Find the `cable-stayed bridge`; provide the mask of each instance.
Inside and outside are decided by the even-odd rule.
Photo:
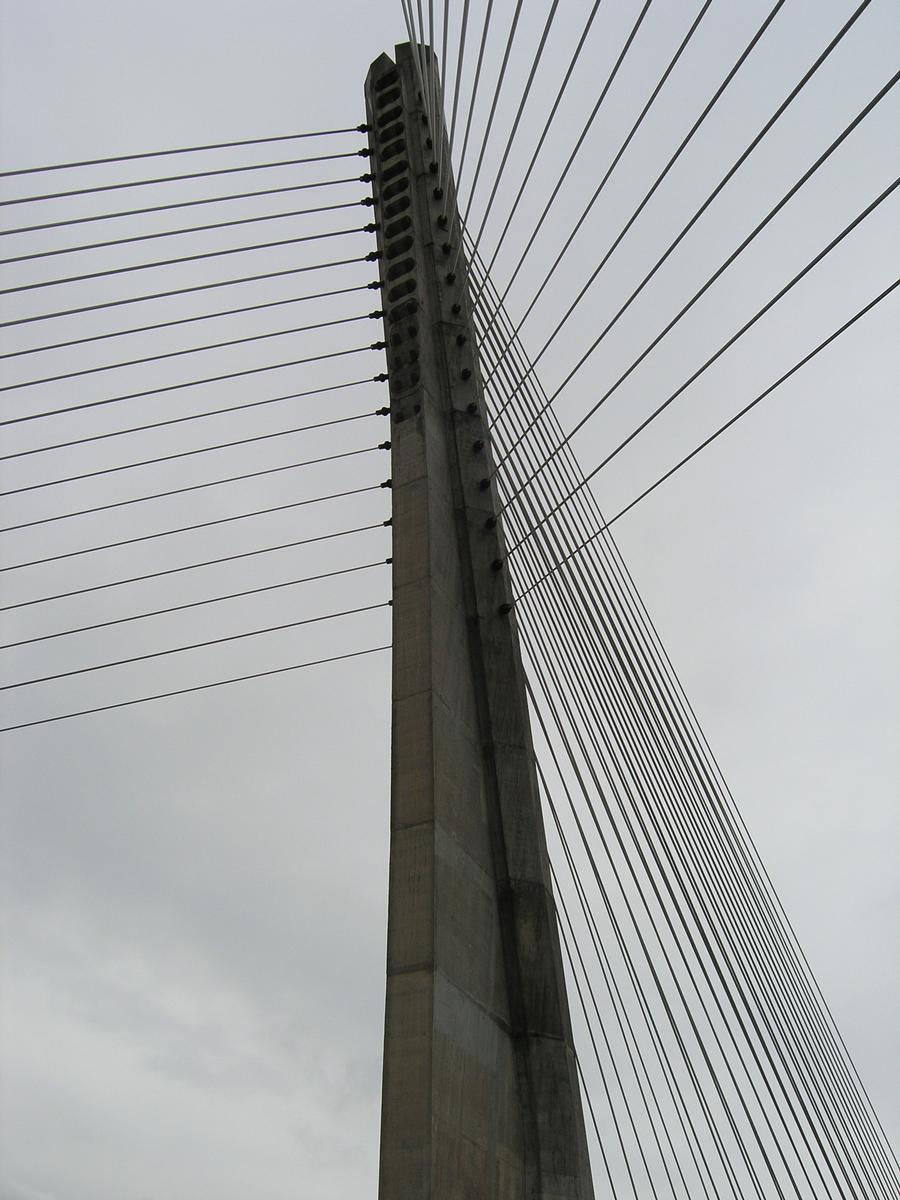
[[[525,40],[521,6],[402,11],[413,51],[374,66],[367,113],[359,124],[256,140],[261,161],[235,162],[241,141],[8,171],[3,532],[17,548],[5,562],[6,737],[281,676],[344,670],[394,644],[394,787],[409,785],[410,762],[437,778],[439,758],[418,741],[398,771],[398,682],[416,649],[451,678],[458,658],[473,673],[473,708],[494,728],[520,686],[537,755],[530,785],[544,812],[560,929],[545,933],[569,982],[577,1081],[570,1094],[583,1103],[595,1195],[894,1196],[897,1161],[610,529],[893,298],[890,258],[856,304],[834,307],[834,319],[744,392],[740,375],[728,383],[734,404],[612,513],[601,513],[591,484],[768,321],[797,320],[790,306],[868,223],[891,218],[897,175],[887,154],[879,185],[780,274],[772,270],[700,358],[653,387],[653,404],[588,462],[574,456],[575,438],[654,356],[672,344],[712,294],[730,318],[732,277],[801,199],[823,186],[873,121],[896,104],[896,74],[867,78],[863,98],[845,120],[817,129],[813,147],[659,321],[637,320],[634,348],[599,391],[591,376],[619,329],[743,178],[809,89],[852,47],[872,4],[849,7],[817,45],[792,61],[792,82],[657,245],[652,206],[778,28],[781,3],[765,11],[620,221],[590,224],[714,6],[699,5],[576,204],[565,187],[648,31],[652,4],[637,6],[614,46],[600,5],[587,6],[544,112],[527,107],[551,46],[559,5],[548,5],[535,39]],[[450,1114],[481,1114],[471,1128],[437,1131],[429,1116],[430,1152],[439,1164],[424,1195],[590,1195],[586,1170],[540,1174],[528,1156],[551,1156],[562,1133],[525,1135],[512,1150],[501,1122],[488,1128],[499,1088],[481,1092],[476,1105],[470,1064],[444,1097]],[[646,261],[571,353],[569,331],[595,304],[629,239],[647,247]],[[435,546],[434,578],[458,555],[464,564],[455,592],[439,584],[431,601],[408,602],[411,556]],[[440,505],[431,496],[416,507],[415,438],[424,439],[425,478],[448,455],[452,494],[444,526],[429,525]],[[475,963],[484,952],[466,899],[475,884],[450,887],[449,920]],[[456,618],[482,623],[481,650],[462,652],[452,619],[439,625],[434,595],[454,596]],[[429,443],[429,419],[464,425],[454,449]],[[114,691],[121,669],[149,665],[153,687]],[[562,107],[576,79],[591,92],[579,124]],[[285,657],[278,636],[312,630],[305,656]],[[383,1195],[412,1194],[383,1153]],[[196,655],[210,670],[186,683],[169,666]],[[481,516],[490,545],[456,528],[469,508]],[[554,287],[575,256],[579,281],[563,302]],[[407,1143],[417,1114],[386,1104]],[[299,183],[266,187],[266,172],[296,167]],[[292,569],[273,578],[256,568],[288,552]],[[501,832],[505,831],[503,769],[492,766]],[[464,796],[466,776],[441,767],[450,797]],[[275,515],[283,536],[261,540],[254,531]],[[239,563],[246,570],[234,585],[207,585]],[[492,672],[512,671],[491,701]],[[420,1094],[401,1076],[412,1110]],[[263,601],[286,595],[287,614]],[[566,407],[581,386],[578,418]],[[397,911],[418,912],[407,892]]]

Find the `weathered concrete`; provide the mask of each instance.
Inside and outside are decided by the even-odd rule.
[[[589,1200],[593,1195],[514,616],[499,610],[510,601],[505,571],[491,568],[504,556],[493,488],[481,488],[491,468],[477,359],[460,262],[455,280],[447,278],[457,242],[448,255],[437,219],[448,206],[434,196],[433,156],[410,48],[399,46],[396,65],[384,55],[370,68],[366,92],[378,217],[391,399],[394,550],[391,844],[385,1040],[379,1197],[387,1200]]]

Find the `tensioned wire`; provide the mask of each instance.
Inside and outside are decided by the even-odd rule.
[[[0,393],[104,372],[214,350],[222,349],[270,339],[350,324],[365,320],[379,319],[383,314],[380,310],[313,323],[291,328],[224,340],[216,343],[185,347],[178,350],[157,353],[130,360],[125,360],[40,378],[0,386]]]
[[[119,267],[72,276],[34,282],[0,289],[0,295],[8,295],[50,287],[82,282],[140,271],[250,252],[301,244],[361,233],[371,233],[374,227],[364,226],[328,231],[322,233],[298,236],[266,242],[228,248]]]
[[[367,183],[372,181],[372,174],[366,173],[360,176],[346,177],[310,183],[301,183],[243,193],[209,197],[126,210],[65,219],[9,229],[0,229],[0,237],[107,220],[138,216],[229,201],[256,198],[358,182]],[[309,213],[332,210],[344,205],[328,205],[304,210]]]
[[[710,991],[713,991],[713,983],[709,980],[707,971],[703,970],[702,963],[703,961],[700,950],[695,946],[691,948],[696,957],[701,963],[701,968],[702,972],[706,978],[707,985],[709,986]],[[780,1148],[780,1143],[778,1134],[775,1133],[773,1129],[769,1127],[769,1133],[776,1145]],[[762,1111],[763,1117],[766,1115],[766,1110],[763,1105],[762,1099],[757,1094],[756,1098],[758,1107]],[[734,1040],[734,1048],[743,1059],[743,1051],[742,1046],[738,1045],[737,1040]],[[563,644],[563,643],[559,641],[558,635],[553,644],[558,653]],[[689,929],[690,928],[683,913],[680,915],[680,919],[684,928]],[[754,1045],[745,1030],[742,1030],[751,1050]],[[791,1139],[791,1135],[790,1130],[788,1130],[786,1122],[784,1120],[784,1116],[782,1116],[782,1123],[785,1127],[785,1131],[788,1136],[788,1139]],[[717,1001],[716,1006],[719,1010],[719,1014],[724,1021],[725,1019],[725,1015]],[[762,1071],[762,1064],[758,1060],[758,1056],[754,1054],[757,1068]],[[769,1091],[769,1098],[773,1100],[777,1100],[773,1093],[768,1086],[766,1091]],[[782,1162],[784,1162],[786,1170],[790,1171],[784,1158],[782,1155]],[[670,931],[673,937],[677,934],[670,927]],[[763,1074],[763,1080],[767,1082],[769,1077]],[[649,871],[648,865],[643,864],[644,870]],[[658,901],[660,905],[664,905],[664,902],[658,897]],[[736,1015],[740,1016],[738,1010],[735,1005],[733,1010],[736,1010]],[[545,653],[554,653],[552,648]],[[753,1120],[748,1111],[748,1120]],[[720,1048],[722,1055],[725,1055],[725,1051]],[[798,1158],[798,1162],[803,1165],[802,1160]],[[634,770],[634,762],[630,765]],[[671,892],[671,887],[666,889]],[[646,788],[646,782],[644,782],[644,788]],[[658,869],[661,869],[658,862]],[[743,1021],[738,1023],[743,1025]],[[780,1106],[780,1102],[779,1105],[779,1110],[781,1113]],[[678,902],[676,899],[676,903],[678,906]],[[750,1077],[748,1071],[748,1079]],[[782,1087],[782,1091],[784,1091],[784,1087]],[[624,809],[623,814],[624,816]]]
[[[170,462],[213,452],[245,446],[269,440],[350,423],[386,414],[386,409],[368,411],[292,428],[253,435],[242,438],[125,463],[31,484],[0,492],[0,498],[39,490],[50,487],[118,473],[124,471]]]
[[[492,131],[497,106],[506,76],[508,64],[520,18],[523,0],[517,0],[513,15],[501,65],[489,111],[472,181],[468,188],[469,198],[464,215],[461,220],[463,229],[466,226],[472,202],[477,186],[487,147]],[[454,257],[452,271],[456,270],[462,245],[461,238]],[[457,179],[458,186],[462,176],[462,163]]]
[[[786,1171],[792,1171],[781,1151],[780,1138],[767,1119],[767,1108],[764,1098],[757,1092],[753,1073],[745,1058],[745,1048],[749,1049],[754,1065],[763,1081],[770,1102],[777,1105],[782,1127],[791,1145],[795,1140],[780,1106],[781,1102],[772,1089],[765,1064],[760,1061],[752,1034],[748,1029],[727,979],[712,958],[707,936],[697,915],[689,892],[683,889],[683,895],[679,895],[669,881],[669,877],[662,874],[664,869],[655,846],[649,835],[637,805],[636,795],[626,784],[623,792],[628,798],[632,816],[628,816],[621,798],[617,799],[622,817],[634,841],[643,872],[652,877],[653,866],[663,879],[665,895],[655,894],[660,910],[666,909],[666,897],[674,905],[680,925],[690,944],[691,960],[699,965],[701,974],[714,1002],[718,1016],[729,1030],[733,1049],[744,1066],[744,1072],[753,1091],[756,1104],[768,1127],[769,1134],[778,1151]],[[634,738],[626,736],[624,745],[629,748],[619,750],[620,763],[619,767],[620,778],[625,770],[635,779],[636,794],[643,796],[646,803],[649,790],[660,787],[659,772],[648,768],[639,756],[641,752],[634,747]],[[718,984],[723,987],[732,1012],[740,1028],[740,1039],[727,1024],[730,1018],[720,1003],[715,979],[706,968],[706,961],[711,962]],[[582,688],[590,686],[604,686],[608,689],[616,683],[607,673],[595,669],[582,676]],[[805,1134],[785,1088],[779,1077],[778,1082],[793,1118],[806,1142]],[[561,632],[557,630],[556,636],[545,650],[546,654],[561,653],[565,644],[560,640]],[[649,865],[643,854],[639,837],[632,827],[632,820],[636,820],[654,865]],[[617,718],[609,712],[609,705],[601,703],[599,707],[600,719],[605,715],[607,729]],[[569,629],[575,648],[582,651],[588,648],[588,643],[583,643],[580,634]],[[794,1148],[802,1173],[806,1174],[804,1160]],[[674,941],[679,935],[669,923],[669,931]],[[542,615],[546,621],[553,619],[548,609]],[[755,1124],[754,1117],[745,1109],[747,1120]],[[682,959],[685,969],[691,969],[686,957]],[[697,998],[701,999],[701,989],[695,984]],[[724,1047],[718,1046],[723,1058],[727,1057]],[[624,754],[624,768],[620,764]],[[696,928],[699,938],[692,933]],[[774,1063],[769,1062],[769,1067],[774,1069]],[[763,1042],[763,1047],[769,1057],[767,1048]],[[664,915],[668,925],[667,910]],[[708,1017],[713,1028],[715,1023]],[[738,996],[742,990],[738,985]],[[620,711],[619,720],[624,718]]]
[[[631,364],[589,409],[567,436],[573,437],[663,339],[693,307],[821,167],[836,151],[865,118],[889,93],[900,79],[899,70],[840,133],[808,169],[804,172],[716,270],[708,278]],[[604,328],[588,350],[549,397],[547,402],[550,406],[589,358],[644,286],[652,277],[693,222],[694,218],[646,276]],[[887,190],[874,203],[879,204],[892,189]],[[868,215],[869,209],[862,216]]]
[[[695,981],[694,980],[695,989],[701,1004],[702,1010],[706,1016],[706,1018],[710,1023],[711,1030],[713,1034],[713,1037],[717,1044],[719,1051],[722,1055],[730,1074],[734,1085],[738,1092],[738,1096],[743,1106],[744,1103],[743,1098],[740,1094],[739,1088],[738,1088],[731,1069],[730,1062],[726,1056],[719,1040],[713,1024],[707,1010],[706,1005]],[[760,1151],[768,1163],[768,1159],[765,1148],[760,1140],[757,1132],[755,1126],[753,1126],[753,1132],[756,1139]],[[689,1020],[696,1033],[696,1026],[690,1009],[685,1002],[685,1009]],[[682,947],[678,944],[677,948],[686,968],[690,971],[690,966],[685,957]],[[710,1072],[713,1079],[716,1084],[716,1088],[719,1089],[718,1083],[715,1079],[715,1072],[711,1063],[708,1062]],[[673,971],[673,981],[681,996],[680,987]],[[700,1048],[706,1056],[706,1051],[700,1042]],[[763,1118],[768,1121],[767,1115],[763,1109]],[[747,1119],[752,1123],[749,1112],[747,1112]],[[750,1079],[751,1085],[755,1087],[752,1080],[748,1074],[748,1079]],[[743,1063],[743,1058],[741,1055],[741,1060]],[[663,915],[667,917],[667,913]],[[691,977],[693,980],[693,976],[691,973]],[[699,1037],[699,1033],[697,1033],[698,1039]],[[778,1148],[780,1152],[780,1146]]]
[[[377,375],[321,387],[227,406],[212,410],[186,414],[121,429],[115,429],[64,441],[25,449],[0,455],[0,462],[55,450],[161,428],[216,416],[245,411],[290,400],[315,396],[375,382],[384,382],[387,376]]]
[[[380,646],[349,652],[316,660],[301,662],[263,671],[154,694],[26,722],[0,728],[0,733],[7,733],[75,718],[110,711],[230,685],[283,674],[306,668],[362,657],[392,649],[389,643]]]
[[[468,102],[468,108],[459,163],[456,173],[456,189],[457,193],[463,176],[471,131],[481,79],[484,57],[492,14],[494,0],[487,0],[472,88]]]
[[[613,516],[603,523],[604,530],[609,527],[700,453],[807,363],[900,286],[900,280],[895,280],[796,363],[716,430]],[[566,559],[560,561],[552,570],[557,570],[589,543],[583,543],[570,551]],[[547,576],[541,576],[516,598],[521,599],[542,582]],[[579,490],[592,477],[587,475],[583,483],[578,483]],[[602,530],[594,534],[593,538],[599,537]],[[567,502],[564,496],[562,503]]]
[[[220,565],[261,555],[386,528],[391,524],[390,519],[364,525],[227,555],[91,585],[81,588],[33,598],[0,607],[0,612],[4,612],[105,590],[111,588],[143,582],[215,565]],[[360,494],[379,489],[379,484],[298,502],[303,505]],[[223,522],[216,521],[164,532],[152,536],[160,537],[206,527]],[[91,548],[83,552],[118,547],[147,539],[140,538]],[[263,512],[279,512],[299,505],[293,504],[265,510]],[[251,513],[225,519],[234,520],[261,514]]]
[[[698,992],[698,998],[701,998],[702,1001],[702,997],[700,997],[700,992]],[[722,1051],[722,1055],[724,1055],[724,1051]],[[748,1116],[749,1118],[749,1113]],[[706,1010],[705,1008],[704,1010]]]
[[[178,383],[84,403],[0,420],[0,427],[17,424],[73,412],[77,412],[145,397],[262,373],[271,370],[279,370],[368,351],[384,349],[384,343],[377,342],[371,344],[253,368]]]
[[[614,243],[608,254],[612,252],[625,235],[699,129],[743,64],[756,46],[786,0],[776,1],[697,119],[669,160]],[[550,207],[549,203],[545,208],[537,228],[531,236],[500,296],[501,301],[505,300],[526,260],[527,254]],[[523,316],[515,328],[518,333],[544,289],[562,257],[561,253],[529,303]],[[576,233],[605,183],[604,179],[576,226]],[[575,235],[573,232],[566,244],[566,249]],[[624,153],[624,146],[615,161]]]
[[[48,313],[42,313],[0,323],[0,329],[45,320],[77,315],[140,302],[157,300],[246,283],[255,282],[323,269],[376,261],[378,257],[378,251],[353,258],[289,268],[247,276],[163,291],[66,309]],[[380,287],[380,282],[367,284],[373,291]]]
[[[632,953],[609,895],[606,882],[609,876],[600,870],[577,809],[535,693],[526,676],[526,686],[531,703],[531,708],[538,722],[559,779],[612,929],[640,1010],[645,1017],[648,1028],[653,1031],[653,1041],[664,1076],[669,1078],[684,1116],[714,1190],[718,1192],[699,1136],[680,1085],[672,1067],[672,1057],[665,1049],[656,1019],[636,970]],[[662,1000],[662,1007],[703,1116],[726,1181],[735,1200],[743,1200],[737,1190],[732,1167],[722,1141],[721,1134],[700,1084],[691,1057],[688,1053],[661,986],[652,958],[644,947],[640,926],[636,924],[628,896],[623,894],[624,905],[633,925],[654,985]],[[587,785],[569,744],[562,741],[583,797],[587,795]],[[557,820],[549,789],[545,783],[548,800]],[[542,778],[543,774],[539,760],[536,765]],[[614,872],[613,877],[619,883],[619,876]]]
[[[221,310],[134,327],[81,337],[65,341],[0,353],[0,361],[42,352],[84,345],[105,340],[180,326],[227,316],[242,315],[252,312],[280,307],[292,304],[350,294],[366,290],[374,290],[371,284],[360,284],[328,291],[253,304],[226,310]],[[381,287],[377,282],[374,287]]]
[[[128,181],[73,189],[65,191],[0,200],[0,207],[59,199],[137,187],[142,187],[261,170],[273,169],[281,167],[305,165],[354,157],[368,157],[368,149],[288,160],[283,160],[258,164],[250,164],[148,179]]]
[[[474,251],[477,249],[496,196],[531,89],[539,65],[544,52],[551,27],[559,5],[559,0],[552,0],[549,12],[515,116],[485,208],[485,214],[473,243]],[[477,181],[473,180],[466,212],[462,223],[465,228]],[[482,153],[487,143],[486,138]],[[457,260],[460,252],[458,248]]]
[[[900,186],[900,175],[892,183],[784,285],[708,358],[644,420],[585,476],[585,484],[611,461],[680,396],[697,379],[801,281]],[[565,438],[567,443],[618,385],[618,381]],[[529,486],[542,471],[545,464],[539,463],[534,472],[526,476],[522,488]],[[513,503],[520,493],[513,491],[505,503]],[[548,519],[557,510],[550,510],[543,519]],[[622,375],[620,381],[628,376]],[[517,449],[515,442],[512,449]]]
[[[593,1052],[608,1109],[611,1115],[617,1141],[622,1153],[622,1158],[634,1200],[639,1199],[629,1156],[626,1150],[617,1112],[613,1101],[595,1037],[594,1026],[590,1018],[579,977],[570,948],[566,928],[556,915],[561,942],[568,964],[570,977],[574,985]],[[619,1193],[612,1176],[603,1139],[597,1127],[597,1143],[602,1155],[613,1200],[617,1200]],[[597,1023],[604,1036],[606,1032],[599,1013],[591,984],[582,960],[583,975],[597,1014]],[[645,1170],[654,1200],[659,1200],[649,1169],[644,1159]],[[630,1105],[625,1100],[626,1112],[634,1126]],[[643,1151],[635,1130],[636,1143],[639,1154],[643,1157]],[[564,914],[568,917],[564,899],[559,895]],[[584,1085],[587,1092],[586,1081]]]
[[[100,250],[170,237],[209,232],[216,230],[310,215],[319,212],[371,206],[365,199],[314,208],[269,213],[192,227],[158,231],[98,242],[39,251],[0,260],[0,267],[37,259],[88,251]]]
[[[644,0],[621,51],[610,72],[591,113],[562,171],[538,224],[540,228],[585,140],[594,121],[626,57],[649,10],[653,0]],[[469,201],[462,224],[466,228],[475,186],[473,180]],[[455,257],[458,259],[462,251],[462,238]],[[537,232],[536,230],[524,253],[526,255]],[[487,133],[481,149],[483,155],[487,137]],[[490,205],[485,214],[485,221],[489,215]]]
[[[648,970],[688,1071],[695,1083],[698,1095],[703,1095],[702,1086],[695,1078],[690,1054],[683,1043],[678,1023],[655,965],[656,953],[650,949],[627,888],[624,883],[614,854],[591,801],[591,790],[580,768],[570,740],[566,737],[564,723],[551,697],[542,662],[555,673],[556,665],[538,655],[533,647],[529,630],[520,623],[519,634],[532,665],[534,675],[557,729],[558,734],[580,786],[586,809],[590,815],[609,867],[601,875],[585,834],[585,843],[598,885],[604,891],[602,879],[612,877]],[[652,929],[664,963],[691,1030],[697,1050],[722,1108],[722,1113],[754,1183],[757,1195],[764,1200],[739,1129],[719,1083],[712,1061],[657,926],[653,923],[651,914],[648,928]],[[593,760],[582,745],[583,760],[595,792],[606,806],[607,801]],[[728,1154],[721,1142],[721,1131],[710,1117],[709,1128],[718,1148],[723,1165],[727,1169],[731,1166]],[[540,705],[535,702],[533,708],[552,748]],[[650,914],[648,901],[638,887],[634,895],[639,897],[643,909]],[[618,842],[622,839],[617,826],[611,825]],[[743,1198],[743,1191],[733,1187],[735,1198]],[[620,850],[629,866],[630,861],[622,843]],[[568,705],[564,694],[560,694],[564,712]],[[575,728],[576,740],[582,737]]]
[[[498,254],[500,245],[505,237],[536,163],[577,63],[602,0],[594,0],[586,22],[561,84],[530,161],[496,245],[494,253],[488,265],[489,272]]]
[[[870,0],[864,1],[738,157],[713,190],[697,210],[601,333],[551,396],[556,396],[591,356],[614,325],[685,237],[799,94],[840,42]],[[708,287],[721,274],[843,142],[856,127],[893,87],[897,80],[897,75],[843,130],[827,149],[797,181],[706,285]],[[644,201],[613,242],[588,280],[533,360],[535,366],[561,330],[624,236],[643,205]],[[518,333],[521,322],[515,327]]]
[[[590,909],[550,793],[539,759],[535,759],[537,771],[545,798],[545,804],[551,812],[575,889],[594,955],[599,965],[605,988],[639,1093],[643,1107],[672,1196],[676,1195],[675,1185],[660,1137],[660,1129],[666,1139],[673,1163],[681,1181],[685,1200],[690,1200],[687,1183],[644,1060],[642,1049],[635,1036],[628,1014],[621,1001],[621,993],[614,981],[607,955],[603,952],[590,917]],[[583,976],[592,996],[593,1007],[605,1037],[605,1024],[602,1020],[576,932],[551,856],[549,865],[557,905],[561,907],[581,965]],[[616,1063],[616,1057],[607,1040],[608,1053],[624,1097],[624,1089]],[[647,1097],[648,1089],[654,1102],[655,1118]],[[705,1197],[710,1199],[701,1176]],[[647,1172],[653,1189],[653,1181],[648,1167]],[[639,1061],[643,1072],[643,1079],[637,1065]]]
[[[449,6],[450,0],[444,0],[442,29],[440,75],[437,84],[436,92],[438,99],[438,111],[439,121],[434,133],[437,143],[438,186],[442,189],[444,182],[444,138],[443,134],[446,118],[444,98],[447,81],[447,69],[449,22]]]
[[[420,26],[418,36],[415,31],[415,19],[413,13],[411,0],[401,0],[401,4],[415,68],[418,78],[422,101],[431,128],[430,97],[425,81],[425,71],[422,42],[423,42],[421,5],[419,7]]]
[[[185,494],[238,482],[259,478],[329,462],[337,461],[389,449],[389,442],[376,446],[371,446],[243,473],[225,478],[206,481],[151,494],[114,501],[78,510],[66,512],[42,519],[42,523],[82,516],[127,507],[132,505]],[[0,571],[16,569],[16,565],[2,565]],[[14,494],[9,492],[2,495]]]
[[[470,6],[470,0],[464,0],[454,82],[450,129],[449,134],[447,159],[445,161],[445,170],[439,171],[439,187],[446,188],[452,173],[452,159],[454,146],[463,69],[464,64]],[[443,136],[440,140],[441,151],[443,151]]]
[[[269,144],[274,142],[298,140],[356,132],[365,132],[367,127],[363,125],[351,127],[263,137],[150,151],[30,167],[0,171],[0,178],[39,173],[50,171],[94,166],[134,160],[256,145]]]
[[[175,528],[156,531],[151,533],[86,547],[36,559],[0,566],[0,571],[16,570],[80,556],[89,553],[119,548],[174,535],[231,523],[235,521],[283,512],[310,505],[375,490],[388,485],[384,483],[371,485],[285,503]],[[14,526],[0,532],[7,532],[22,526]]]
[[[389,600],[345,610],[323,614],[197,642],[168,648],[114,661],[108,661],[45,676],[30,678],[0,685],[0,691],[8,691],[59,680],[103,670],[171,656],[178,654],[287,630],[331,620],[374,611],[392,606]]]
[[[841,1067],[845,1065],[841,1063],[840,1065]],[[821,997],[821,993],[820,991],[820,995]],[[805,979],[804,982],[805,984]],[[830,1032],[829,1035],[830,1037]],[[702,737],[702,734],[701,735]],[[733,805],[733,802],[732,803]]]
[[[609,957],[603,946],[603,938],[588,900],[587,894],[539,759],[536,757],[536,766],[547,806],[552,816],[589,938],[630,1064],[666,1175],[673,1197],[675,1189],[659,1134],[661,1130],[683,1189],[685,1200],[691,1200],[691,1195],[681,1162],[666,1121],[636,1033]],[[644,993],[636,984],[631,962],[617,924],[614,929],[638,1002],[638,1007],[657,1055],[657,1060],[705,1198],[710,1200],[710,1195],[690,1138],[685,1120],[668,1072],[662,1068],[666,1061],[657,1044],[658,1035]],[[551,855],[550,868],[556,896],[561,902],[570,925],[564,897]],[[654,1117],[647,1099],[647,1091],[653,1101]],[[702,1148],[693,1131],[702,1158]],[[577,935],[573,932],[573,940],[578,944]],[[708,1174],[710,1168],[703,1159]],[[683,1107],[683,1096],[679,1096]]]
[[[81,626],[56,631],[0,645],[0,651],[7,650],[50,640],[160,616],[194,609],[235,599],[258,595],[307,583],[354,574],[391,563],[391,558],[383,558],[371,562],[301,577],[244,590],[210,597],[178,605],[151,610]]]
[[[593,204],[599,196],[630,144],[710,7],[712,0],[705,0],[701,8],[656,84],[600,181],[588,206],[559,256],[560,260]],[[568,82],[568,74],[561,88],[504,225],[495,244],[493,252],[486,269],[490,272],[498,256],[555,114]],[[507,295],[514,282],[515,275],[508,282],[503,295]],[[536,237],[543,217],[531,237],[530,245]],[[516,273],[525,260],[525,253],[519,259]],[[475,305],[480,301],[481,292],[477,291],[474,298]],[[569,69],[574,69],[575,57]],[[483,230],[488,214],[481,225]],[[549,279],[549,274],[545,279],[544,287]],[[581,48],[580,42],[576,55]],[[549,210],[549,204],[544,213]]]
[[[657,933],[657,943],[666,960],[671,980],[723,1105],[727,1104],[717,1078],[717,1070],[709,1056],[706,1038],[711,1037],[717,1060],[724,1066],[751,1133],[773,1183],[778,1188],[778,1174],[767,1143],[770,1141],[790,1178],[794,1175],[785,1155],[781,1139],[772,1126],[766,1103],[760,1092],[745,1053],[748,1048],[756,1059],[756,1050],[742,1026],[743,1040],[739,1039],[727,1017],[681,900],[667,879],[662,880],[667,897],[663,895],[649,858],[656,858],[652,843],[645,848],[622,798],[621,785],[624,781],[620,770],[620,785],[611,789],[639,866],[635,865],[595,771],[591,751],[603,762],[603,754],[593,724],[579,732],[570,705],[592,702],[582,690],[575,690],[572,702],[565,698],[565,678],[561,678],[564,656],[571,651],[558,628],[548,640],[546,632],[537,635],[544,662],[563,701],[567,715],[595,781],[609,823],[628,870],[633,888],[639,892],[646,917],[657,931],[659,915],[676,951],[677,963],[673,963],[665,940]],[[720,1022],[753,1096],[752,1109],[732,1065],[732,1057],[719,1035]],[[606,728],[611,717],[603,711],[611,702],[606,694],[587,710]],[[685,971],[694,1001],[685,995],[678,975]],[[794,1142],[779,1105],[775,1106],[790,1144]],[[693,1012],[697,1004],[707,1033],[701,1032]],[[767,1075],[761,1075],[770,1100],[775,1101]],[[649,882],[655,903],[652,907],[643,890]],[[675,928],[666,899],[674,908],[680,928]],[[769,1137],[764,1141],[757,1124],[761,1118]],[[623,788],[632,806],[635,799],[626,783]],[[678,934],[686,936],[691,951],[687,953]],[[553,615],[544,611],[544,621],[553,623]],[[569,688],[574,688],[574,676],[569,678]],[[614,780],[616,776],[609,769],[606,774]],[[698,967],[702,981],[696,977]],[[710,998],[715,1010],[710,1011]]]

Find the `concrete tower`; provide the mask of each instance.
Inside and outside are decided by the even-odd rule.
[[[476,344],[469,316],[466,257],[458,251],[460,231],[452,180],[440,196],[437,157],[447,162],[446,132],[428,127],[420,66],[433,67],[430,51],[403,46],[372,64],[366,84],[390,380],[393,500],[393,666],[390,886],[379,1200],[591,1200],[593,1194],[520,657],[499,525]]]

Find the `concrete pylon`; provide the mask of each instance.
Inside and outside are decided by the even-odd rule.
[[[393,504],[393,656],[391,826],[386,1005],[379,1198],[385,1200],[591,1200],[593,1193],[521,664],[499,528],[474,331],[469,318],[464,255],[455,263],[459,234],[454,197],[439,195],[435,147],[446,131],[429,129],[414,50],[401,44],[394,62],[383,54],[368,71],[366,96],[383,289],[391,407]]]

